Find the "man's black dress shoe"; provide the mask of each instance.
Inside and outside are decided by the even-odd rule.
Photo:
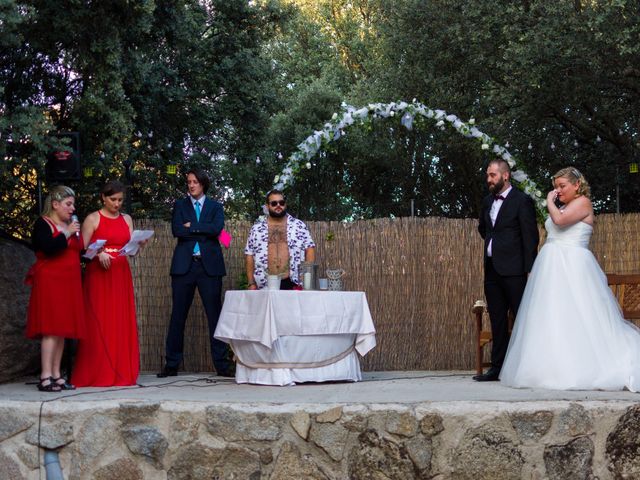
[[[486,373],[478,375],[472,376],[473,380],[481,382],[488,381],[499,381],[499,376],[500,372],[498,369],[490,368]]]
[[[178,372],[178,368],[177,367],[173,367],[165,366],[160,373],[156,374],[158,378],[163,378],[171,376],[177,376]]]

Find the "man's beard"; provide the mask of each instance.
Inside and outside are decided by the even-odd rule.
[[[284,209],[280,212],[273,211],[269,209],[269,215],[273,218],[281,218],[285,216],[287,212],[286,213],[286,209]]]
[[[505,184],[503,179],[501,178],[493,185],[489,185],[489,191],[493,194],[497,194],[503,189],[504,185]]]

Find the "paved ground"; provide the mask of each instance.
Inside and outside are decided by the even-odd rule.
[[[122,388],[84,388],[71,392],[59,393],[42,393],[37,391],[34,378],[19,382],[0,385],[0,401],[38,402],[54,400],[64,402],[92,402],[110,400],[143,400],[159,402],[172,401],[259,404],[277,404],[398,403],[402,404],[428,402],[486,402],[593,401],[640,401],[640,394],[626,391],[613,392],[595,391],[556,391],[537,389],[514,389],[502,386],[499,382],[478,383],[471,379],[472,372],[448,372],[405,371],[399,372],[363,372],[363,382],[353,383],[338,383],[304,384],[286,387],[277,387],[250,385],[238,385],[231,379],[204,374],[184,374],[168,379],[159,379],[153,374],[142,374],[139,379],[139,386]]]

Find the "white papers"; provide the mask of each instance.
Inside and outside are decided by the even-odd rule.
[[[94,258],[100,249],[106,244],[106,240],[100,239],[99,239],[89,245],[86,250],[83,256],[88,259],[90,260]]]
[[[133,230],[130,241],[120,250],[119,255],[126,255],[131,256],[136,255],[138,251],[141,243],[151,238],[154,234],[154,230]]]

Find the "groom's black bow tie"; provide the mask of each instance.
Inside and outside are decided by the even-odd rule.
[[[505,200],[505,197],[502,195],[494,195],[494,201],[501,200]]]

